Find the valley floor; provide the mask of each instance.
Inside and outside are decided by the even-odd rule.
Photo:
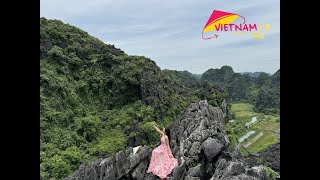
[[[235,115],[235,119],[231,120],[226,124],[226,128],[232,144],[238,144],[239,141],[249,152],[256,154],[261,151],[266,149],[267,147],[280,141],[280,115],[273,115],[253,112],[253,105],[246,103],[233,103],[231,110]]]

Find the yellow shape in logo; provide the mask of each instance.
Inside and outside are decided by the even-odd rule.
[[[264,33],[262,34],[257,33],[259,32],[252,32],[252,36],[255,38],[260,39],[264,39]]]
[[[266,24],[264,25],[266,30],[268,30],[272,27],[271,26],[270,24]]]

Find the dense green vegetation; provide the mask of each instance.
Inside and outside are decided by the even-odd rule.
[[[261,86],[259,89],[257,100],[256,99],[255,106],[256,110],[260,112],[269,113],[279,114],[280,112],[280,70],[279,70],[269,78],[265,78],[265,80],[261,80]]]
[[[40,167],[41,179],[61,179],[77,169],[81,163],[89,162],[101,156],[108,156],[129,146],[144,145],[154,146],[159,140],[158,136],[150,127],[152,121],[163,127],[171,124],[177,117],[190,103],[206,98],[212,106],[221,106],[223,99],[227,97],[226,90],[220,87],[198,79],[189,73],[176,71],[162,70],[151,59],[141,56],[130,56],[112,45],[108,45],[77,28],[57,20],[48,20],[40,17],[40,129],[41,133],[40,140]]]
[[[158,136],[151,127],[152,120],[162,127],[169,126],[188,105],[201,99],[207,99],[211,105],[221,107],[225,98],[233,102],[249,102],[255,106],[244,103],[234,104],[230,112],[231,104],[226,105],[227,120],[235,117],[238,121],[234,124],[227,123],[226,128],[234,145],[242,135],[249,130],[243,126],[253,115],[261,119],[267,114],[271,114],[270,119],[256,124],[252,128],[263,130],[273,130],[279,127],[273,123],[278,123],[280,87],[280,71],[270,76],[266,73],[246,74],[235,73],[231,67],[225,66],[220,69],[210,69],[201,76],[192,74],[186,71],[162,70],[151,59],[141,56],[129,56],[122,51],[95,38],[80,29],[57,20],[48,20],[40,17],[40,162],[41,179],[60,179],[66,176],[78,168],[80,164],[89,162],[103,156],[109,156],[129,146],[146,145],[153,147],[159,142]],[[252,151],[257,152],[269,144],[279,140],[277,135],[273,140],[266,136],[249,147]]]
[[[201,78],[210,82],[211,83],[227,88],[229,95],[228,100],[232,102],[246,102],[251,103],[255,105],[254,110],[258,112],[268,113],[268,114],[272,113],[277,114],[280,112],[280,70],[270,76],[269,74],[262,72],[250,74],[246,73],[235,73],[230,66],[224,66],[219,69],[209,69],[203,74]]]

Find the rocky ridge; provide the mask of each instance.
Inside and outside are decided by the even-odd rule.
[[[169,128],[170,130],[170,145],[174,156],[178,159],[179,164],[168,176],[167,180],[267,180],[276,179],[261,166],[249,167],[237,153],[229,147],[229,140],[224,127],[225,120],[224,113],[220,108],[210,106],[205,99],[196,103],[192,103]],[[121,151],[110,157],[104,159],[100,159],[90,164],[80,166],[78,170],[63,180],[129,180],[133,179],[142,180],[155,180],[160,178],[152,174],[146,174],[152,150],[149,146],[142,146],[140,150],[135,154],[133,154],[133,148],[129,147],[125,151]]]

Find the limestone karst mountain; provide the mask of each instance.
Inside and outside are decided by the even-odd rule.
[[[58,20],[50,20],[40,17],[40,147],[40,175],[42,180],[53,179],[61,179],[78,169],[81,164],[94,161],[100,157],[112,155],[131,146],[146,145],[150,146],[155,145],[158,141],[157,137],[149,127],[151,121],[156,121],[157,125],[165,126],[171,124],[181,112],[192,102],[196,102],[202,99],[207,99],[212,106],[223,107],[224,111],[227,115],[227,108],[224,100],[227,95],[225,89],[195,78],[190,78],[192,74],[177,71],[163,70],[151,59],[143,56],[132,56],[113,46],[105,43],[82,30]]]
[[[168,180],[260,180],[264,180],[275,179],[274,175],[262,166],[249,167],[237,152],[229,148],[229,140],[224,128],[224,119],[222,110],[217,107],[212,107],[206,100],[202,100],[196,103],[192,103],[178,118],[170,127],[170,145],[174,155],[179,161],[179,165],[168,175]],[[134,155],[132,147],[120,152],[116,153],[116,155],[101,159],[90,164],[83,165],[74,173],[65,178],[64,180],[129,180],[133,179],[142,180],[155,180],[159,178],[154,175],[145,173],[148,167],[152,149],[147,146],[143,146],[139,152]]]
[[[158,142],[158,138],[149,126],[152,121],[164,126],[172,125],[171,146],[181,165],[171,174],[170,179],[184,178],[189,179],[227,178],[235,176],[244,177],[249,176],[251,169],[246,171],[247,165],[242,163],[241,157],[231,150],[223,125],[228,119],[231,104],[227,101],[228,93],[225,88],[185,71],[163,70],[151,59],[143,56],[132,56],[113,46],[105,43],[80,29],[57,20],[51,20],[40,18],[40,164],[40,175],[42,180],[53,179],[62,179],[69,175],[69,179],[137,179],[156,178],[153,176],[144,174],[153,147]],[[272,91],[262,91],[259,103],[263,109],[271,104],[269,100],[278,100]],[[224,80],[232,79],[233,69],[222,67],[223,71],[216,74]],[[228,175],[226,166],[238,168],[234,175]],[[272,77],[272,83],[279,84],[279,73]],[[134,146],[142,146],[135,155],[131,154]],[[238,85],[245,86],[242,82],[248,78],[237,78]],[[258,78],[263,85],[265,76]],[[207,78],[215,77],[221,80],[218,76],[207,76]],[[233,95],[241,96],[241,92]],[[208,100],[199,102],[202,98]]]

